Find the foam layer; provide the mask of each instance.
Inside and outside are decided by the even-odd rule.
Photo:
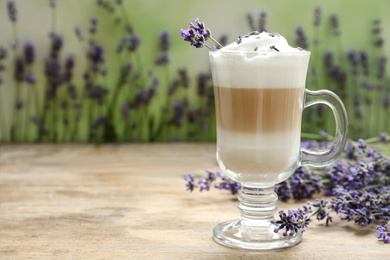
[[[247,88],[290,88],[305,87],[306,76],[310,53],[301,49],[290,47],[285,38],[277,34],[271,34],[264,32],[263,33],[251,35],[236,42],[230,44],[218,51],[210,52],[210,59],[214,85],[222,87]]]

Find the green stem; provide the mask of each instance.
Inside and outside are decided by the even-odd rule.
[[[223,48],[223,46],[217,41],[212,37],[210,35],[210,39],[216,43],[220,48]]]

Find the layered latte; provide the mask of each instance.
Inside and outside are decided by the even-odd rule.
[[[268,186],[282,181],[294,171],[299,163],[300,149],[300,136],[306,74],[310,53],[302,50],[290,47],[281,35],[264,33],[253,33],[247,37],[239,38],[239,42],[235,42],[210,55],[214,87],[217,122],[217,158],[221,167],[230,178],[243,184],[257,186],[261,185]]]

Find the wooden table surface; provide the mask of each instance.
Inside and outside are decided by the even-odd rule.
[[[188,193],[185,189],[184,173],[204,174],[205,169],[218,170],[215,159],[215,144],[130,144],[126,145],[108,145],[97,147],[90,145],[2,145],[0,159],[0,259],[50,258],[78,259],[272,259],[390,259],[390,246],[376,239],[375,225],[360,229],[356,224],[340,222],[337,216],[330,227],[313,221],[304,235],[301,243],[291,248],[266,251],[251,251],[231,249],[218,244],[212,240],[212,228],[219,223],[239,217],[237,199],[226,191],[217,191]],[[278,202],[279,209],[298,208],[306,201],[294,201],[289,203]]]

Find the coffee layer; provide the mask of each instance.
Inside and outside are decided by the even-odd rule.
[[[217,121],[218,127],[228,131],[248,133],[274,133],[299,130],[301,126],[301,119],[303,103],[304,87],[292,88],[231,88],[214,86]]]

